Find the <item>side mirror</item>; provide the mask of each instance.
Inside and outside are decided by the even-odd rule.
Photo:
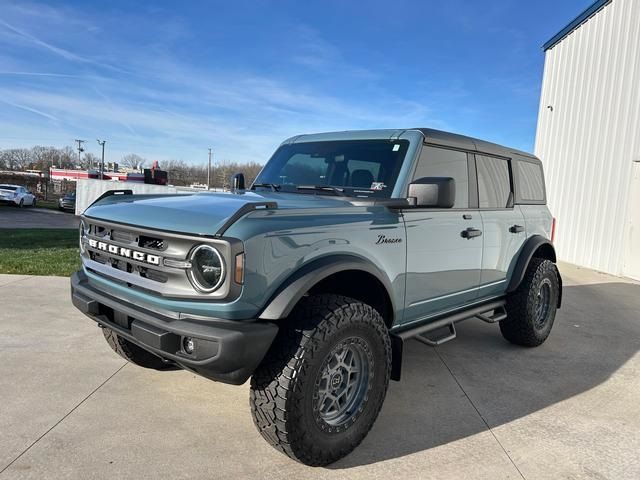
[[[413,199],[413,207],[434,208],[452,208],[455,203],[455,180],[450,177],[423,177],[412,182],[409,186],[408,198]]]
[[[239,190],[244,190],[245,188],[245,179],[243,173],[237,173],[231,176],[231,184],[232,190],[236,191]]]

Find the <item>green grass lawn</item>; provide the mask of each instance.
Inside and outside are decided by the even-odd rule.
[[[9,274],[69,276],[80,267],[78,240],[78,231],[74,229],[0,229],[0,273]]]

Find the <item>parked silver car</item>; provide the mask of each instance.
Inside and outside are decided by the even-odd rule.
[[[24,187],[16,185],[4,184],[0,184],[0,203],[12,204],[20,207],[27,206],[36,206],[36,197]]]

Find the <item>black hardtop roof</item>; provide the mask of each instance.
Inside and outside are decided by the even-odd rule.
[[[426,143],[452,147],[453,148],[459,148],[488,154],[511,158],[515,155],[528,158],[527,159],[539,162],[540,160],[532,154],[512,148],[489,142],[479,139],[462,135],[439,130],[427,128],[415,128],[411,130],[417,130],[421,132],[425,138]]]

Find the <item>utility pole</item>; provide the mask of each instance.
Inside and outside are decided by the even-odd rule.
[[[97,139],[98,144],[101,145],[102,149],[102,153],[100,171],[100,177],[99,175],[100,180],[103,180],[104,164],[104,153],[105,145],[106,141]]]
[[[84,150],[84,147],[83,149],[82,144],[86,142],[85,140],[75,139],[75,143],[76,141],[78,144],[77,150],[78,148],[78,163],[80,166],[81,162],[81,154]]]
[[[211,188],[210,175],[211,177],[211,164],[212,154],[212,150],[210,147],[208,150],[208,161],[207,180],[207,190],[210,190]]]

